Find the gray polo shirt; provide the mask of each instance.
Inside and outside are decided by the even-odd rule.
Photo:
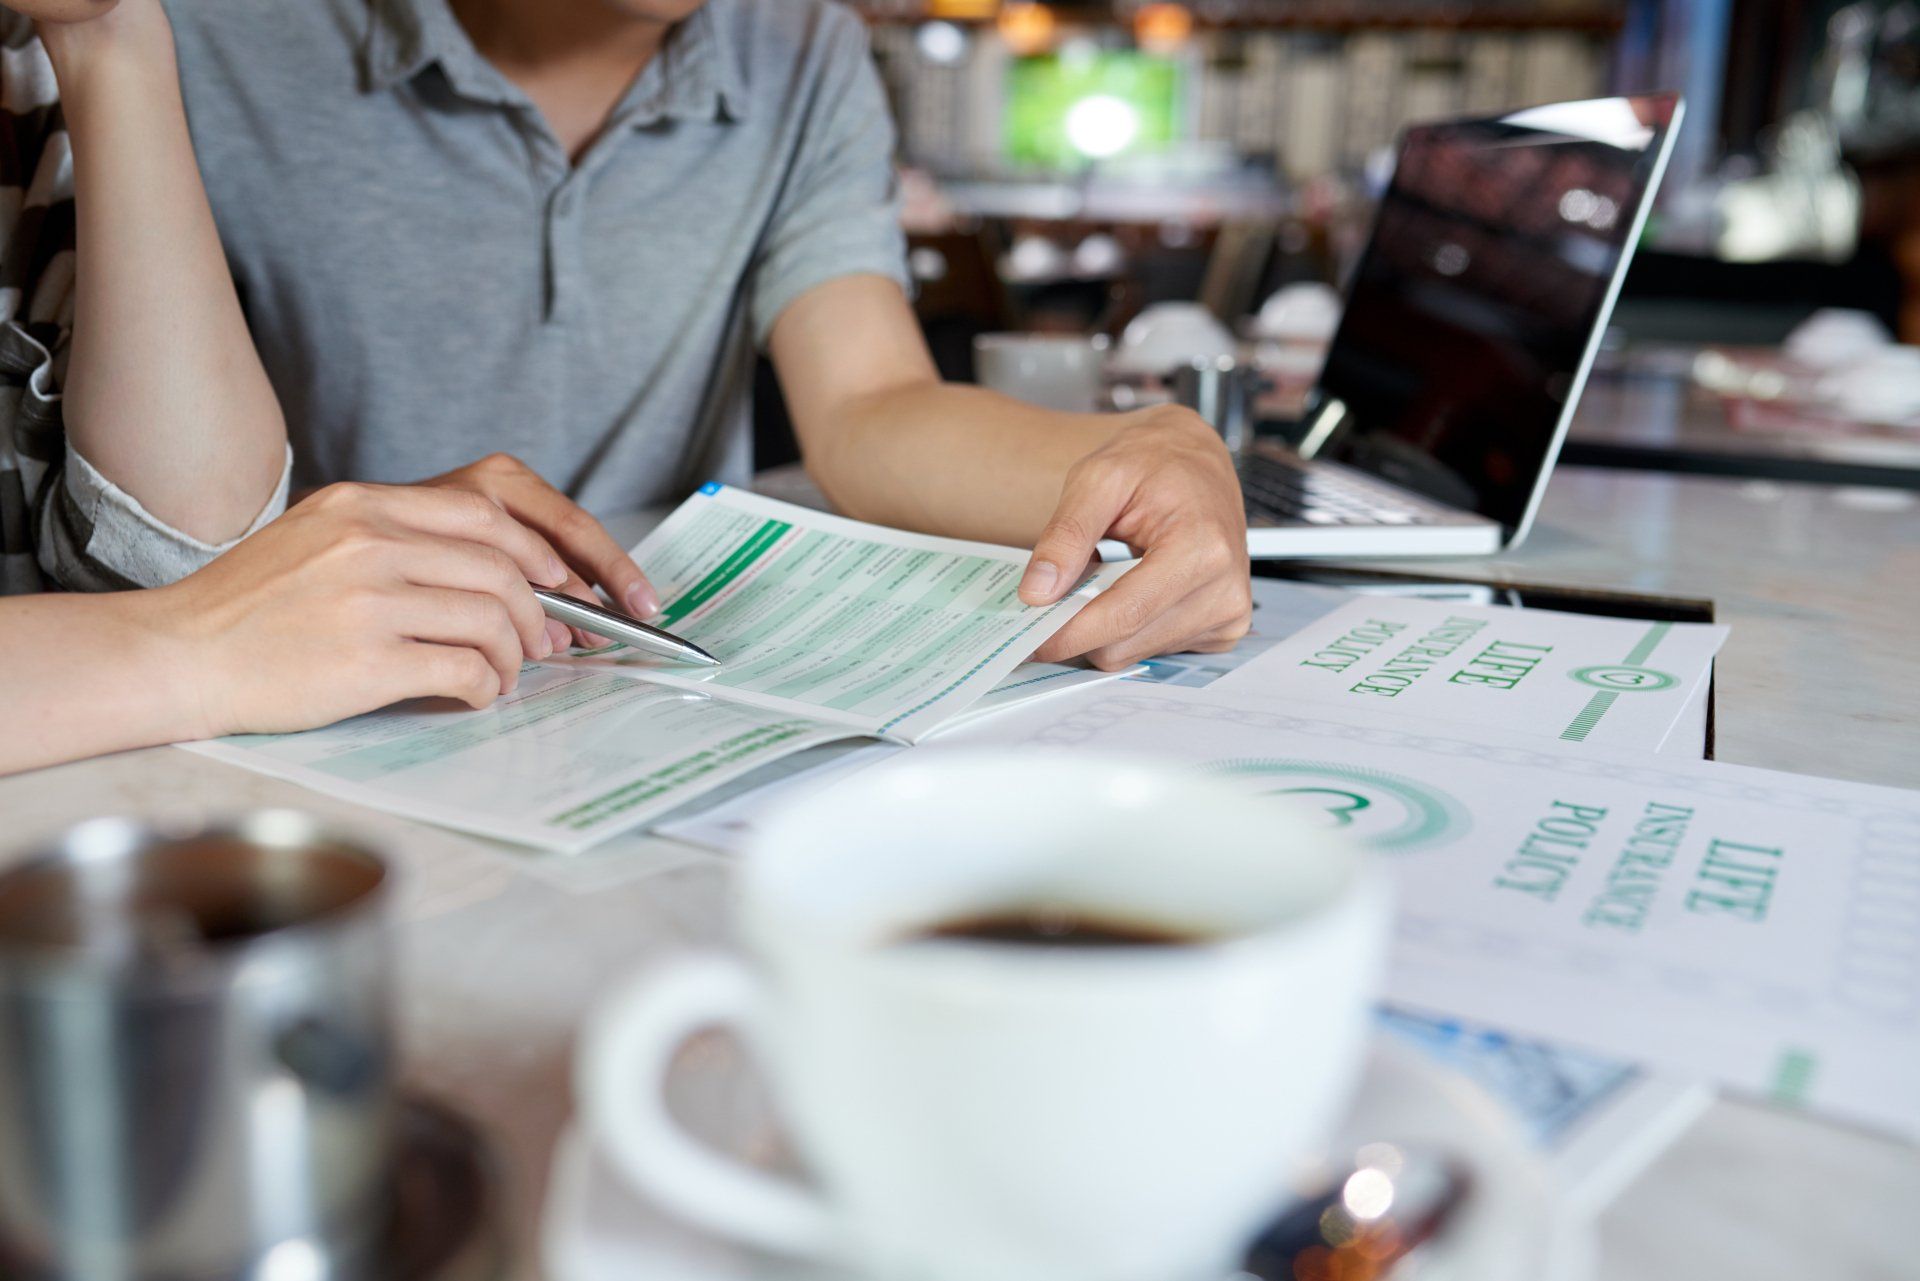
[[[712,0],[674,29],[575,167],[527,97],[476,52],[444,0],[175,0],[171,4],[194,143],[223,240],[264,362],[288,414],[297,483],[416,480],[504,449],[594,510],[604,513],[675,500],[707,478],[742,480],[750,465],[747,417],[752,355],[784,308],[807,290],[839,276],[875,272],[904,282],[904,253],[895,204],[891,123],[860,20],[833,0]]]

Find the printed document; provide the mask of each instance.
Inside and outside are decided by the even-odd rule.
[[[634,551],[664,601],[664,625],[720,657],[721,669],[692,669],[616,647],[525,666],[518,689],[480,713],[442,703],[399,705],[305,734],[244,736],[187,746],[192,750],[390,811],[487,835],[564,851],[577,850],[650,820],[771,761],[834,740],[867,736],[911,743],[983,703],[1010,704],[1108,674],[1022,661],[1129,565],[1102,565],[1080,588],[1050,607],[1027,607],[1015,597],[1027,551],[918,535],[863,524],[710,484],[684,504]]]
[[[1366,596],[1312,621],[1215,684],[1223,700],[1249,694],[1322,704],[1334,711],[1434,718],[1579,742],[1658,750],[1704,688],[1728,629],[1713,625],[1657,622],[1426,600],[1408,596]]]
[[[673,513],[633,553],[665,603],[659,625],[707,649],[725,664],[720,669],[692,668],[621,649],[569,661],[641,672],[658,683],[705,690],[739,703],[808,716],[866,733],[912,743],[991,690],[1127,565],[1102,565],[1085,586],[1052,607],[1028,608],[1015,595],[1030,553],[1015,549],[889,530],[797,507],[726,486],[710,483]]]
[[[1398,923],[1387,1000],[1639,1063],[1920,1138],[1920,793],[1635,752],[1622,752],[1343,710],[1339,717],[1251,695],[1231,706],[1203,691],[1109,686],[1052,708],[1021,709],[953,732],[942,744],[1002,747],[1031,743],[1183,760],[1259,794],[1285,798],[1379,850],[1397,883]]]

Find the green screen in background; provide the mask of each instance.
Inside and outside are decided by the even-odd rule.
[[[1013,166],[1059,170],[1078,169],[1106,156],[1090,153],[1077,144],[1070,124],[1075,108],[1091,99],[1100,99],[1093,109],[1093,122],[1083,110],[1079,136],[1110,142],[1121,135],[1112,131],[1117,122],[1131,120],[1131,135],[1116,156],[1165,147],[1174,140],[1178,121],[1180,68],[1170,60],[1134,52],[1115,51],[1068,57],[1052,54],[1018,58],[1009,70],[1003,137],[1006,160]]]

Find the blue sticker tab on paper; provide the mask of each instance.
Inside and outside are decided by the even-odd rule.
[[[711,496],[716,494],[724,487],[722,482],[710,481],[705,483],[699,488],[698,493],[702,495]]]

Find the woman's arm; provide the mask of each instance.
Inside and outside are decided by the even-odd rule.
[[[287,450],[284,421],[246,327],[202,185],[187,128],[170,28],[159,1],[15,0],[15,7],[34,17],[57,77],[73,153],[77,240],[73,328],[64,387],[64,418],[69,441],[93,466],[162,522],[206,543],[223,543],[247,531],[275,491]]]
[[[0,703],[8,707],[7,728],[0,736],[0,774],[125,748],[156,744],[196,735],[199,716],[193,684],[182,680],[179,647],[173,639],[146,625],[144,591],[98,594],[61,593],[0,598]]]
[[[411,697],[444,696],[481,708],[515,687],[523,659],[542,659],[567,642],[566,629],[545,619],[528,581],[558,587],[568,572],[547,544],[482,495],[434,488],[338,485],[322,490],[195,573],[167,587],[90,595],[68,594],[0,598],[0,774],[131,748],[238,732],[280,732],[311,728]]]

